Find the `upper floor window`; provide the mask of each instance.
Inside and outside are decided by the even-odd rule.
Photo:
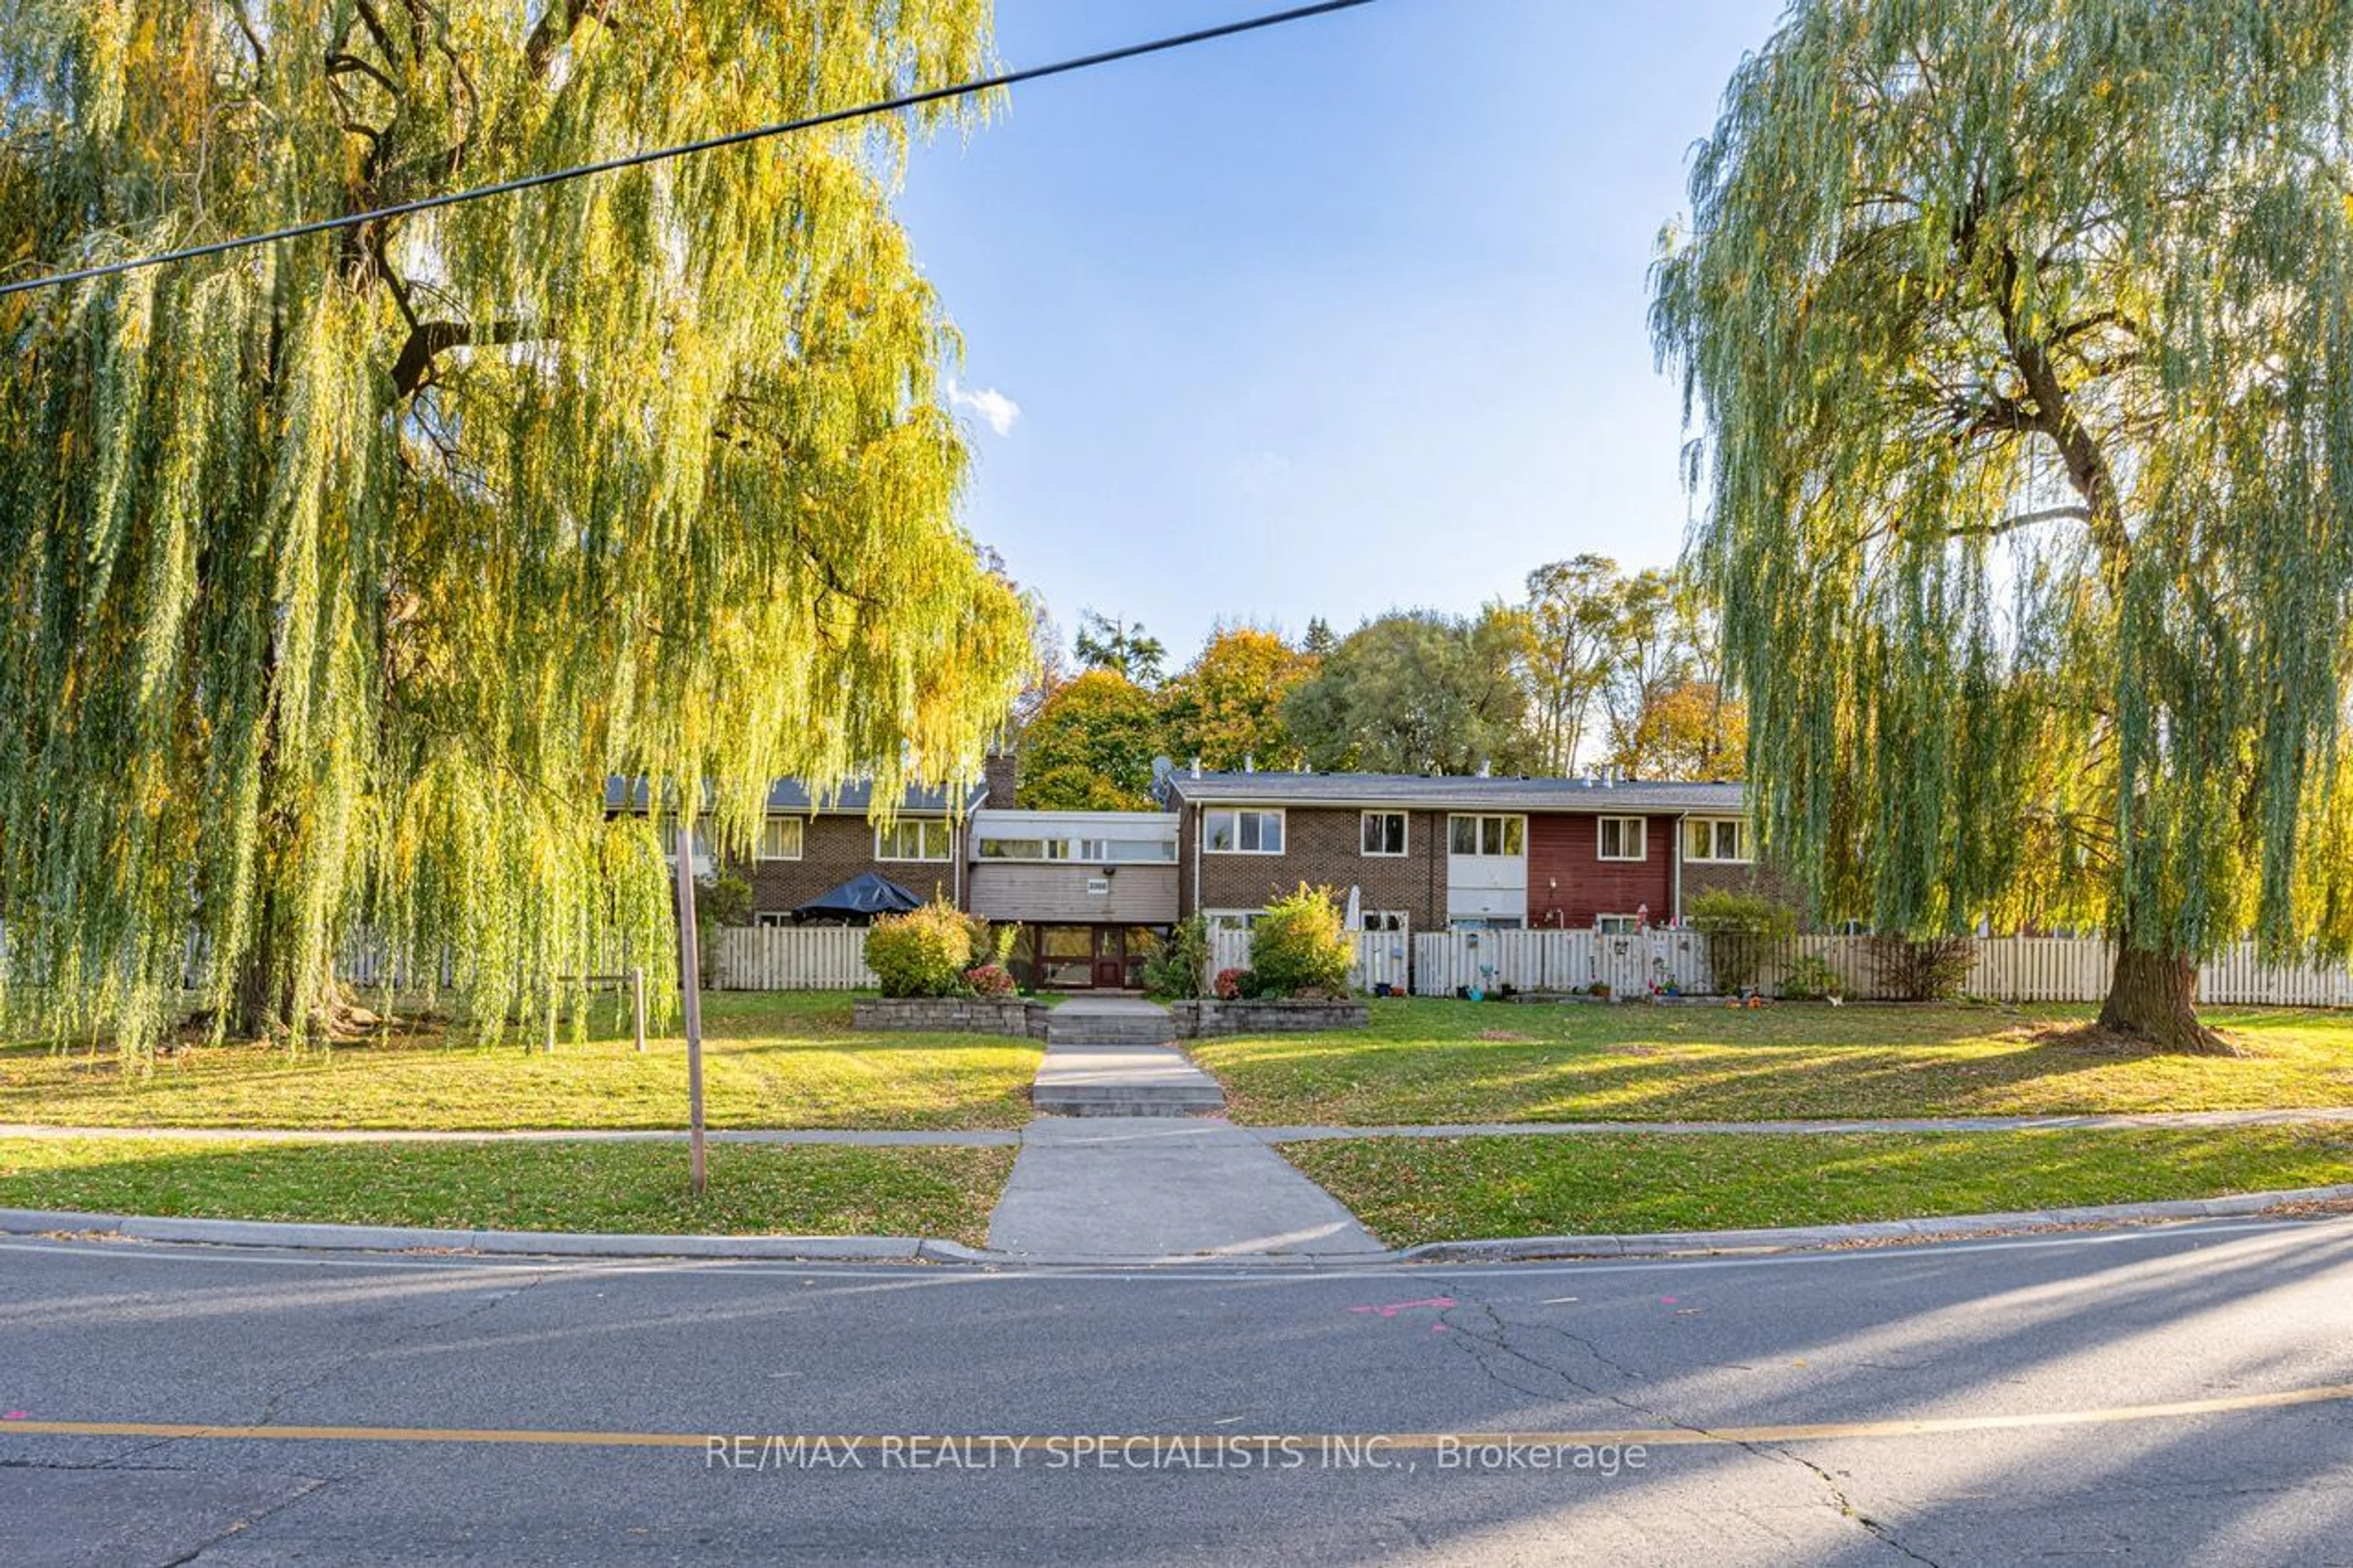
[[[678,826],[676,819],[672,817],[663,819],[660,829],[661,843],[665,858],[674,861],[677,854]],[[699,826],[692,832],[692,856],[696,861],[707,861],[711,856],[711,842],[704,829]]]
[[[1525,818],[1517,816],[1457,815],[1449,819],[1449,850],[1451,855],[1514,858],[1525,854]]]
[[[946,861],[953,858],[953,832],[947,821],[936,819],[904,819],[876,830],[876,858],[881,860],[923,861]]]
[[[1206,852],[1222,854],[1282,854],[1284,847],[1284,814],[1279,810],[1240,810],[1222,809],[1205,811],[1202,823],[1203,847]]]
[[[1383,812],[1368,811],[1361,815],[1361,852],[1366,856],[1401,856],[1407,854],[1408,836],[1408,815],[1403,812]]]
[[[1646,819],[1640,817],[1620,817],[1605,816],[1598,819],[1598,858],[1604,860],[1641,861],[1647,856]]]
[[[760,860],[797,860],[803,858],[805,824],[801,817],[788,816],[771,816],[765,820],[755,856]]]
[[[1684,859],[1694,862],[1745,862],[1750,859],[1746,843],[1745,821],[1737,818],[1694,818],[1686,819],[1684,826]]]

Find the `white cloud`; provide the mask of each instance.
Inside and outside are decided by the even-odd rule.
[[[950,405],[970,411],[984,422],[999,437],[1008,437],[1020,416],[1020,407],[1015,401],[994,388],[966,389],[951,377],[946,380],[946,392]]]

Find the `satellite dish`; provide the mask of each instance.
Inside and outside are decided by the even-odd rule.
[[[1174,771],[1176,765],[1173,759],[1164,753],[1154,757],[1151,766],[1151,775],[1155,784],[1168,777]]]

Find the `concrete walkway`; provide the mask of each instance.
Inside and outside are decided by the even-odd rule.
[[[1378,1256],[1382,1247],[1341,1205],[1299,1173],[1254,1133],[1198,1113],[1223,1107],[1222,1089],[1172,1045],[1169,1016],[1151,1004],[1126,998],[1077,998],[1058,1007],[1031,1098],[1040,1115],[1029,1128],[988,1232],[991,1250],[1029,1258],[1151,1261],[1201,1258]]]
[[[2244,1127],[2353,1123],[2353,1107],[2039,1116],[2001,1116],[1835,1120],[1505,1122],[1344,1126],[1323,1124],[1251,1126],[1239,1130],[1266,1143],[1351,1139],[1638,1134],[1746,1135],[1914,1133]],[[374,1130],[0,1124],[0,1138],[184,1139],[225,1141],[353,1142],[536,1141],[552,1142],[673,1142],[687,1136],[677,1130]],[[708,1132],[711,1142],[924,1147],[1011,1147],[1025,1142],[1018,1130],[733,1129]],[[1092,1074],[1134,1070],[1134,1059],[1119,1057],[1092,1069],[1081,1067],[1094,1052],[1072,1047],[1055,1068],[1077,1080]],[[1182,1083],[1213,1082],[1171,1048],[1162,1054],[1184,1064]]]
[[[1055,1258],[1151,1261],[1216,1257],[1382,1255],[1386,1249],[1346,1209],[1249,1131],[1220,1120],[1161,1117],[1040,1118],[1028,1129],[1012,1173],[990,1224],[987,1244],[994,1252]]]

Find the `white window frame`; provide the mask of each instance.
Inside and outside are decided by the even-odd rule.
[[[1449,854],[1465,858],[1504,859],[1525,859],[1527,851],[1527,820],[1525,815],[1505,813],[1452,813],[1448,816],[1447,845]],[[1512,836],[1511,824],[1518,824],[1519,848],[1515,851],[1507,847],[1493,854],[1484,849],[1484,825],[1491,821],[1505,825],[1499,830],[1498,840],[1507,845]],[[1458,850],[1453,847],[1454,824],[1468,820],[1479,824],[1473,836],[1480,847],[1470,851]]]
[[[1285,853],[1288,841],[1286,813],[1282,808],[1219,807],[1204,809],[1200,825],[1201,851],[1212,855],[1279,856]],[[1261,847],[1244,847],[1242,821],[1244,817],[1272,818],[1276,825],[1277,845],[1271,848],[1264,847],[1264,827],[1262,820],[1260,828]],[[1210,821],[1221,816],[1233,818],[1233,845],[1221,848],[1211,842]]]
[[[1615,937],[1638,935],[1641,929],[1641,916],[1630,913],[1601,913],[1595,916],[1595,931],[1598,935]]]
[[[1360,855],[1368,858],[1403,858],[1410,853],[1410,813],[1403,810],[1368,810],[1360,812]],[[1399,846],[1397,849],[1375,848],[1366,847],[1370,840],[1372,824],[1377,820],[1384,824],[1392,817],[1397,819],[1400,830],[1398,836]],[[1381,837],[1386,842],[1385,826]]]
[[[1265,915],[1264,909],[1206,909],[1200,911],[1207,928],[1211,931],[1250,931]]]
[[[1597,818],[1596,830],[1597,858],[1601,861],[1633,864],[1647,861],[1647,818],[1640,816],[1605,816]],[[1606,828],[1612,823],[1620,825],[1620,853],[1612,854],[1608,850]],[[1625,825],[1633,825],[1635,853],[1625,854]]]
[[[1683,850],[1686,864],[1747,864],[1753,861],[1747,844],[1746,822],[1745,818],[1718,816],[1691,816],[1684,819]],[[1710,853],[1700,855],[1691,853],[1691,828],[1704,827]],[[1729,855],[1721,854],[1723,830],[1726,828],[1732,828],[1736,853]]]
[[[1382,934],[1410,935],[1411,924],[1409,910],[1378,910],[1361,911],[1362,931]],[[1386,922],[1376,926],[1375,921]]]
[[[763,862],[797,861],[803,858],[806,851],[807,820],[799,816],[776,812],[764,819],[760,837],[755,846],[754,861]],[[769,835],[772,830],[788,824],[794,828],[791,853],[770,853]]]
[[[887,828],[878,826],[875,829],[875,859],[880,862],[939,864],[951,862],[954,858],[955,834],[952,826],[944,818],[910,817],[899,818]],[[888,837],[912,828],[916,829],[916,854],[893,853],[887,843]],[[939,854],[923,853],[935,831],[942,840]]]
[[[754,924],[756,929],[769,929],[790,928],[797,923],[789,911],[764,910],[754,912]]]
[[[678,820],[674,816],[662,819],[659,829],[664,859],[675,863],[679,833]],[[691,835],[693,860],[707,864],[712,858],[712,846],[706,828],[698,824]]]

